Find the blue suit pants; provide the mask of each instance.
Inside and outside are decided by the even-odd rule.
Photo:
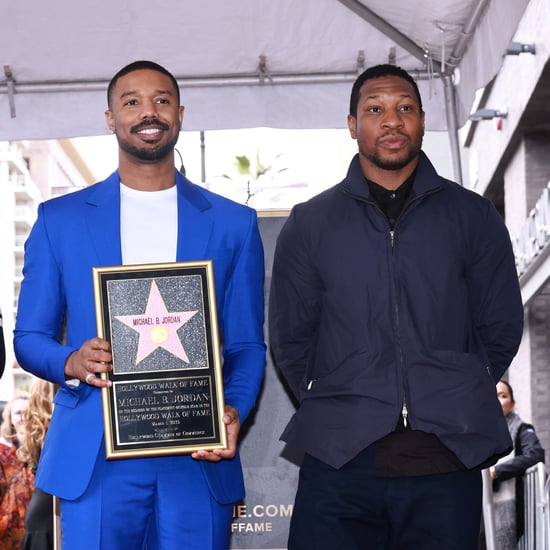
[[[105,460],[102,446],[88,489],[75,501],[61,500],[62,550],[142,550],[146,545],[148,550],[228,550],[233,507],[217,503],[211,496],[199,462],[188,456],[177,456]]]

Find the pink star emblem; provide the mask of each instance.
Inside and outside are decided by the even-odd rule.
[[[136,364],[140,362],[158,348],[162,347],[188,364],[189,360],[176,331],[190,320],[198,311],[176,312],[168,312],[157,285],[153,279],[151,287],[146,310],[144,314],[136,315],[116,316],[115,318],[139,333],[139,341],[137,353]]]

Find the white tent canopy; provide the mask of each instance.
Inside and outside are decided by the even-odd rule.
[[[119,68],[136,59],[151,59],[167,67],[180,81],[185,112],[184,130],[207,130],[256,127],[295,128],[340,128],[345,126],[351,85],[358,71],[376,63],[394,62],[417,76],[426,112],[427,129],[454,131],[466,121],[476,89],[485,86],[496,73],[528,0],[162,0],[97,0],[93,2],[23,0],[3,3],[0,21],[0,54],[3,71],[0,75],[0,140],[43,139],[106,134],[107,129],[102,114],[106,106],[105,93],[108,81]]]

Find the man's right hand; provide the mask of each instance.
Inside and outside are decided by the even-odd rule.
[[[70,354],[65,363],[65,375],[66,379],[77,379],[84,383],[100,388],[105,387],[109,387],[113,384],[108,380],[103,380],[95,375],[112,371],[112,362],[111,345],[105,340],[97,337],[86,341],[78,350]]]

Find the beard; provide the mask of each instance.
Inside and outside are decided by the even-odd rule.
[[[177,135],[176,137],[162,145],[157,147],[156,146],[150,147],[140,147],[132,145],[122,139],[118,141],[120,149],[139,160],[149,162],[153,162],[162,160],[171,154],[177,142]]]
[[[172,153],[178,140],[180,127],[178,131],[169,141],[159,145],[155,144],[144,146],[138,146],[130,144],[130,143],[117,135],[118,144],[121,150],[139,160],[146,162],[154,162],[162,160]],[[141,127],[146,126],[151,123],[148,121],[144,121],[144,122],[131,129],[132,133],[138,132]],[[156,124],[161,126],[165,130],[169,131],[169,126],[156,122]]]
[[[359,153],[377,167],[384,170],[395,171],[401,170],[417,158],[420,152],[422,144],[422,136],[417,143],[411,143],[404,155],[398,156],[390,156],[383,158],[376,147],[368,150],[359,143]]]

